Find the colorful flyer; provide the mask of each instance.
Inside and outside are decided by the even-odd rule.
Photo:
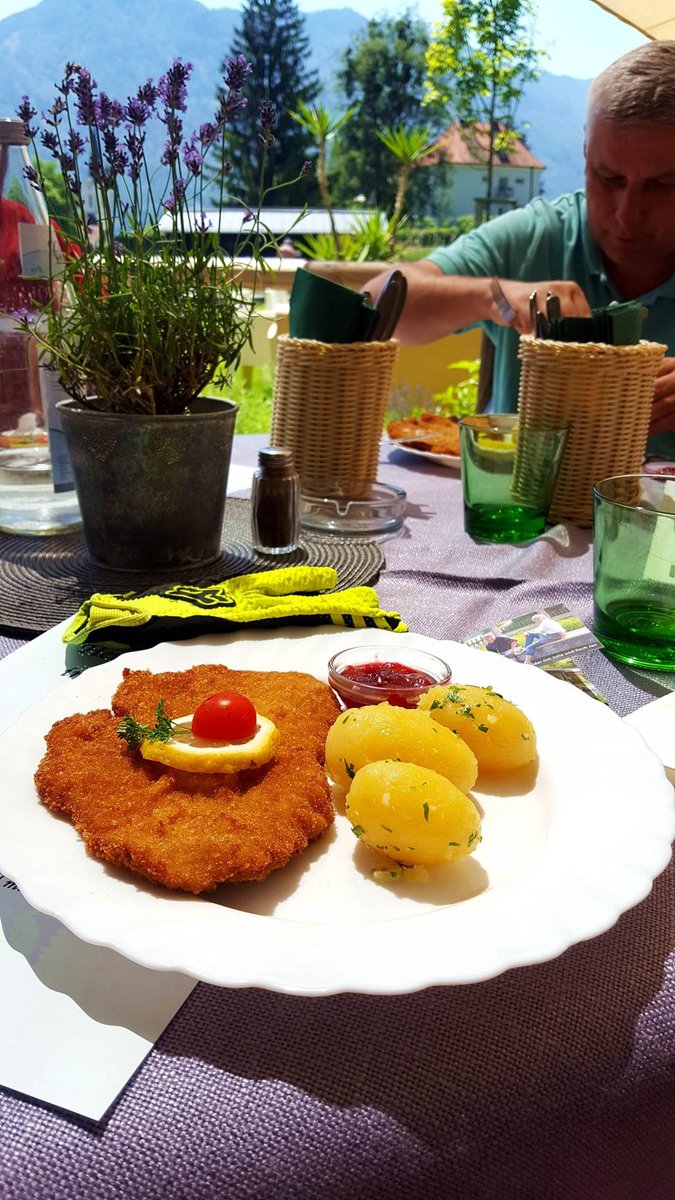
[[[520,663],[538,665],[551,660],[565,658],[579,651],[599,646],[598,641],[580,619],[568,610],[564,604],[557,604],[552,606],[502,621],[487,630],[465,637],[462,641],[473,647],[502,655]]]

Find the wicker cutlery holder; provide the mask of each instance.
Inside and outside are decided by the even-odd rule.
[[[398,348],[398,342],[327,343],[283,336],[278,339],[271,433],[271,444],[291,448],[304,494],[317,496],[330,487],[338,494],[357,498],[366,483],[376,481],[380,441]]]
[[[568,343],[523,336],[520,340],[519,356],[522,364],[518,407],[522,429],[548,422],[554,425],[569,424],[569,431],[548,514],[551,522],[566,520],[583,527],[591,527],[593,522],[593,485],[604,477],[640,472],[644,458],[656,376],[666,349],[664,345],[642,341],[636,345],[616,346],[594,343]]]

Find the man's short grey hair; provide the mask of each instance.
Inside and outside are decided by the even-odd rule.
[[[638,123],[675,124],[675,40],[650,42],[626,53],[599,74],[591,85],[588,100],[588,113],[624,124]]]

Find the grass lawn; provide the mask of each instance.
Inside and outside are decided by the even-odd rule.
[[[204,395],[220,398],[225,397],[234,401],[239,407],[236,419],[236,434],[261,434],[270,432],[272,412],[272,402],[274,386],[274,371],[271,365],[260,367],[238,369],[231,383],[220,388],[212,383],[204,389]]]

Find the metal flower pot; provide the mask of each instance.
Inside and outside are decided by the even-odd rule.
[[[198,398],[189,413],[177,415],[116,414],[90,410],[71,399],[58,403],[72,464],[86,542],[92,559],[101,565],[131,570],[196,567],[214,561],[220,554],[227,482],[237,407],[232,401]]]

